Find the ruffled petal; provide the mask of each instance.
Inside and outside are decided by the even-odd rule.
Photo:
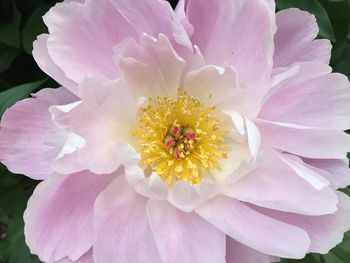
[[[53,174],[45,181],[39,184],[29,201],[24,216],[26,242],[33,254],[37,254],[42,261],[49,262],[60,260],[66,257],[73,261],[77,260],[89,250],[93,243],[95,235],[93,224],[93,209],[96,198],[118,174],[102,175],[95,175],[85,171],[80,173],[67,175],[57,174]]]
[[[208,1],[194,0],[189,0],[185,3],[188,20],[194,27],[194,32],[191,38],[193,44],[198,46],[202,52],[206,60],[207,64],[213,64],[223,66],[232,65],[238,73],[241,81],[248,84],[256,84],[268,80],[271,72],[272,65],[273,43],[273,34],[275,30],[274,17],[273,13],[275,8],[269,3],[268,5],[265,1],[255,0],[246,0],[233,2],[212,0]]]
[[[270,263],[269,255],[263,254],[255,250],[243,245],[238,242],[227,236],[226,243],[226,262],[229,263]]]
[[[135,164],[130,164],[124,165],[126,179],[131,186],[135,189],[135,191],[144,196],[153,199],[163,200],[167,199],[168,195],[168,186],[162,179],[159,175],[154,172],[151,175],[147,176],[142,168],[137,165],[140,161],[139,159],[135,159]]]
[[[224,112],[231,112],[236,111],[243,115],[243,116],[255,118],[261,110],[263,96],[266,92],[266,89],[270,89],[270,86],[260,86],[258,90],[247,89],[244,85],[240,85],[238,78],[239,76],[234,68],[230,66],[225,68],[212,65],[206,65],[195,70],[188,72],[185,76],[183,83],[183,88],[190,94],[200,99],[209,105],[214,105]]]
[[[114,263],[145,262],[160,263],[161,261],[148,220],[146,208],[147,204],[147,199],[136,193],[128,184],[123,175],[112,182],[104,192],[102,192],[96,201],[94,221],[97,234],[93,249],[95,263]]]
[[[310,61],[320,62],[328,65],[330,60],[332,46],[329,40],[323,39],[319,39],[315,40],[319,30],[315,16],[307,12],[294,8],[280,11],[276,15],[277,32],[276,32],[274,41],[275,45],[274,62],[274,67],[287,67],[299,62]]]
[[[9,170],[15,173],[23,174],[37,180],[45,179],[52,172],[51,165],[58,155],[63,145],[56,147],[51,146],[46,143],[50,136],[54,135],[59,130],[52,121],[48,109],[52,104],[63,104],[68,103],[77,99],[74,95],[64,88],[57,89],[45,89],[33,95],[33,97],[16,103],[16,105],[6,111],[3,116],[1,121],[0,140],[0,156],[1,162],[5,164]]]
[[[185,213],[175,208],[165,201],[148,200],[147,209],[151,228],[163,262],[187,262],[200,263],[204,262],[219,263],[225,263],[225,234],[223,233],[194,213]]]
[[[194,96],[213,105],[217,105],[224,101],[226,101],[228,97],[234,96],[237,91],[238,85],[237,78],[237,74],[233,68],[229,67],[227,69],[211,65],[208,65],[197,70],[189,72],[186,76],[184,82],[184,87],[189,93],[189,94]]]
[[[308,252],[326,254],[333,248],[342,241],[345,232],[347,232],[350,228],[350,198],[343,193],[339,192],[337,193],[339,200],[338,211],[333,214],[315,217],[286,213],[281,213],[277,211],[269,210],[258,208],[253,208],[266,215],[276,219],[301,228],[305,230],[309,234],[311,241],[311,245]]]
[[[114,81],[105,79],[104,77],[93,77],[83,81],[79,86],[79,95],[82,101],[71,109],[67,110],[60,107],[56,107],[51,109],[54,121],[60,126],[81,136],[85,141],[85,147],[64,156],[53,163],[54,170],[63,173],[69,173],[78,171],[88,169],[95,173],[110,173],[114,171],[125,161],[136,154],[129,144],[132,140],[131,128],[135,126],[137,105],[130,95],[122,80]]]
[[[83,3],[73,1],[60,3],[55,6],[44,16],[44,20],[49,29],[50,34],[47,45],[48,51],[52,59],[65,73],[67,77],[78,83],[88,76],[101,75],[114,79],[120,74],[113,62],[113,47],[127,37],[131,37],[137,39],[143,32],[156,37],[159,33],[163,33],[175,44],[180,47],[191,48],[190,42],[185,31],[180,22],[176,19],[175,14],[170,5],[167,1],[147,0],[136,0],[132,2],[132,8],[130,8],[130,2],[126,0],[115,1],[109,0],[90,0]]]
[[[257,212],[243,203],[227,197],[219,196],[208,201],[204,204],[196,209],[196,212],[215,226],[235,240],[262,253],[281,257],[294,258],[303,258],[308,250],[310,244],[310,240],[306,232],[300,228],[279,221]]]
[[[166,96],[176,97],[186,63],[176,52],[173,48],[168,38],[164,35],[160,34],[157,39],[147,34],[143,34],[140,38],[140,43],[138,43],[133,39],[129,38],[124,40],[121,44],[115,47],[116,57],[117,62],[123,72],[130,91],[135,97]]]

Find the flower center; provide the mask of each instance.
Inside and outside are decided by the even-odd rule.
[[[133,131],[133,135],[139,138],[140,148],[140,152],[142,159],[142,166],[156,172],[161,178],[169,184],[171,184],[179,180],[184,180],[192,184],[199,184],[203,178],[210,173],[220,169],[219,161],[223,158],[227,158],[227,152],[229,148],[225,143],[226,130],[220,129],[220,120],[214,116],[215,107],[205,107],[200,100],[191,96],[188,96],[186,92],[179,90],[177,98],[161,97],[149,98],[147,107],[141,108],[138,129]]]

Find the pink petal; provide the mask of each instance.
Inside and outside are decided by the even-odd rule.
[[[350,85],[346,76],[337,73],[329,74],[330,66],[316,63],[304,63],[300,65],[299,73],[291,77],[284,82],[265,103],[259,115],[260,118],[266,119],[271,121],[291,123],[313,127],[320,127],[330,129],[344,130],[350,128]]]
[[[146,175],[144,170],[138,165],[140,161],[139,158],[136,163],[131,165],[124,165],[125,177],[129,184],[133,187],[135,191],[144,196],[153,199],[163,200],[167,199],[168,195],[168,186],[158,174],[154,172],[150,175]]]
[[[262,95],[264,95],[264,87],[260,86],[259,91],[256,90],[252,91],[248,89],[243,85],[239,85],[237,72],[231,67],[227,67],[225,68],[212,65],[206,65],[187,73],[184,79],[183,86],[190,94],[212,105],[219,105],[220,109],[226,112],[231,112],[236,111],[245,116],[250,117],[256,117],[261,109],[262,99]]]
[[[279,159],[281,160],[291,168],[296,174],[302,178],[316,189],[319,190],[324,188],[325,187],[330,185],[330,182],[326,179],[327,177],[327,173],[322,172],[318,169],[316,169],[302,161],[299,157],[290,154],[284,153],[279,155]]]
[[[213,226],[194,213],[185,213],[175,208],[166,201],[149,200],[147,208],[151,228],[163,262],[191,262],[196,263],[209,262],[213,263],[220,262],[225,263],[225,235]]]
[[[204,56],[208,64],[213,64],[223,66],[232,65],[237,71],[241,81],[250,84],[258,83],[268,79],[272,65],[272,57],[274,24],[271,7],[263,1],[253,0],[245,0],[233,3],[229,1],[220,1],[212,0],[208,1],[196,0],[188,0],[186,3],[186,12],[189,22],[194,26],[194,33],[191,38],[193,44],[198,45]]]
[[[47,42],[49,37],[46,33],[38,36],[37,40],[33,44],[33,56],[39,66],[43,71],[54,79],[63,86],[71,91],[75,93],[77,88],[77,84],[73,81],[67,78],[67,77],[60,67],[55,64],[51,58],[48,52],[47,46]]]
[[[254,208],[258,211],[278,220],[297,226],[305,230],[309,234],[311,241],[311,245],[308,252],[326,254],[331,249],[341,242],[345,233],[350,229],[350,198],[346,195],[340,192],[337,193],[339,200],[338,211],[333,214],[315,217],[295,214],[281,213],[282,212],[258,208]]]
[[[208,65],[197,70],[189,72],[186,76],[184,82],[184,88],[192,95],[204,101],[208,101],[211,105],[215,105],[227,100],[228,97],[232,97],[237,91],[238,86],[237,79],[237,74],[232,67],[225,68],[217,67],[212,65]]]
[[[225,194],[237,199],[264,207],[287,212],[292,212],[309,215],[320,215],[334,213],[337,209],[336,205],[338,201],[336,196],[332,190],[327,187],[325,187],[319,191],[302,178],[292,169],[286,164],[276,158],[264,164],[242,177],[237,181],[226,187]]]
[[[263,254],[255,250],[243,245],[227,236],[226,243],[226,259],[228,263],[270,263],[269,255]]]
[[[259,151],[260,150],[261,138],[260,133],[258,129],[254,123],[250,120],[246,118],[245,119],[247,132],[248,142],[249,148],[252,155],[254,159],[256,159]]]
[[[176,15],[179,20],[183,26],[189,36],[192,36],[194,31],[194,29],[187,19],[186,12],[185,14],[186,4],[186,0],[179,0],[177,5],[175,9]]]
[[[317,159],[340,159],[346,156],[350,149],[350,136],[341,131],[321,129],[314,129],[306,127],[293,125],[282,123],[269,122],[260,120],[254,122],[257,125],[261,135],[261,140],[263,147],[270,147],[305,157]]]
[[[81,82],[85,76],[102,75],[114,79],[119,75],[113,62],[113,47],[127,37],[131,37],[137,39],[140,34],[144,32],[156,37],[160,33],[167,35],[173,42],[179,46],[186,45],[184,46],[191,47],[185,31],[180,23],[176,18],[170,4],[164,1],[146,0],[136,0],[132,2],[125,0],[116,1],[106,0],[94,0],[81,3],[75,1],[59,3],[54,7],[44,16],[44,20],[49,29],[50,34],[48,42],[48,47],[49,53],[52,59],[65,73],[68,77],[76,82]]]
[[[26,242],[30,248],[32,253],[37,254],[42,261],[47,262],[56,261],[66,257],[74,261],[78,259],[90,249],[93,243],[95,235],[93,224],[93,208],[96,198],[118,174],[102,175],[95,175],[85,171],[80,173],[67,175],[55,174],[51,175],[47,180],[39,184],[29,201],[24,216]]]
[[[16,103],[16,105],[6,111],[2,117],[0,135],[0,156],[1,162],[5,164],[9,170],[15,173],[24,174],[34,179],[44,179],[52,172],[51,164],[60,152],[60,148],[55,148],[44,143],[47,139],[58,131],[51,119],[48,109],[51,104],[60,104],[69,103],[77,98],[63,87],[58,89],[45,89],[33,95],[33,98],[29,98]]]
[[[330,41],[325,39],[315,40],[319,30],[315,16],[307,12],[295,8],[281,11],[276,14],[277,31],[275,37],[274,67],[287,67],[293,64],[305,61],[317,61],[328,65],[330,60],[331,50],[331,45]]]
[[[92,249],[91,249],[81,257],[75,261],[72,261],[67,258],[61,260],[57,262],[54,263],[94,263],[93,260],[93,256]]]
[[[336,159],[332,160],[328,159],[306,159],[305,157],[304,161],[308,164],[314,167],[316,167],[322,170],[323,171],[327,172],[328,177],[326,177],[331,183],[332,187],[335,189],[347,187],[350,183],[350,177],[349,160],[347,159]]]
[[[80,84],[78,92],[82,102],[71,110],[67,112],[61,111],[58,107],[52,109],[53,117],[56,123],[68,130],[74,132],[80,136],[85,140],[85,146],[79,150],[64,156],[56,161],[53,166],[56,171],[63,173],[68,173],[88,169],[95,173],[110,173],[114,171],[126,160],[135,155],[134,151],[128,144],[132,139],[131,129],[136,121],[136,102],[131,97],[122,80],[114,81],[108,80],[103,77],[93,77],[85,80]]]
[[[217,181],[213,180],[203,180],[200,185],[192,185],[185,181],[178,181],[170,187],[169,191],[168,200],[173,206],[182,211],[188,213],[194,211],[200,204],[217,195],[222,191],[222,186]],[[226,173],[223,177],[228,175]]]
[[[98,198],[96,202],[94,219],[97,235],[94,245],[94,263],[109,263],[150,262],[154,263],[161,262],[158,252],[148,220],[146,211],[147,199],[136,193],[128,184],[123,175],[112,182],[109,186]]]
[[[161,34],[156,39],[146,34],[142,34],[139,45],[134,39],[126,39],[119,45],[115,47],[116,57],[117,62],[123,72],[129,88],[135,97],[162,96],[177,96],[177,92],[186,63],[176,52],[173,48],[170,41],[165,35]]]
[[[222,196],[218,196],[210,200],[195,210],[200,215],[229,236],[240,243],[265,254],[291,258],[303,258],[308,250],[310,243],[309,237],[305,231],[297,227],[281,222],[257,212],[240,202],[230,198]]]

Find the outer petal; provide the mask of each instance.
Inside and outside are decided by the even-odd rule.
[[[271,13],[274,9],[264,1],[257,0],[227,1],[222,1],[212,0],[208,1],[194,0],[188,0],[186,3],[186,13],[189,21],[194,27],[194,33],[191,38],[193,44],[198,45],[202,52],[208,64],[214,64],[222,66],[232,65],[237,71],[241,81],[250,84],[258,83],[268,79],[272,65],[273,42],[274,22]]]
[[[226,262],[229,263],[270,263],[269,255],[263,254],[255,250],[243,245],[227,236],[226,243]]]
[[[79,92],[82,102],[66,113],[64,109],[59,107],[53,108],[51,112],[56,123],[68,130],[75,132],[85,140],[85,147],[79,150],[65,156],[55,162],[53,167],[57,171],[63,173],[75,172],[80,170],[89,169],[95,173],[110,173],[114,171],[126,160],[133,157],[135,154],[132,148],[128,144],[132,139],[131,133],[136,117],[136,111],[137,107],[136,103],[131,97],[122,80],[115,81],[111,81],[101,77],[93,77],[82,82],[79,87]]]
[[[172,39],[173,43],[179,43],[179,45],[191,46],[186,33],[179,21],[176,20],[175,15],[169,3],[165,1],[146,0],[137,0],[132,2],[125,0],[116,1],[108,0],[89,0],[81,3],[75,1],[59,3],[45,15],[44,20],[49,29],[50,35],[48,42],[48,47],[49,53],[54,62],[63,70],[68,77],[76,82],[81,82],[85,76],[102,75],[113,79],[119,75],[113,62],[113,46],[119,43],[126,37],[138,38],[140,34],[144,32],[153,36],[163,33]]]
[[[39,66],[43,71],[54,79],[63,86],[73,92],[75,92],[77,87],[77,84],[73,81],[67,78],[65,74],[60,67],[57,66],[53,61],[50,56],[48,52],[47,46],[47,42],[49,37],[49,35],[45,34],[41,34],[43,35],[38,36],[37,40],[33,42],[33,56]]]
[[[306,181],[298,176],[299,175],[286,164],[276,158],[269,162],[261,166],[247,174],[231,185],[227,186],[226,194],[237,199],[265,207],[282,211],[311,215],[316,215],[329,214],[335,212],[337,208],[336,206],[338,201],[336,196],[330,188],[326,187],[318,191]]]
[[[94,263],[110,263],[149,262],[156,263],[161,262],[158,252],[148,220],[146,211],[147,199],[137,194],[128,184],[123,175],[111,183],[111,185],[98,197],[95,207],[95,216],[94,220],[97,233],[97,237],[94,244]]]
[[[42,90],[38,93],[33,95],[33,97],[19,102],[14,106],[6,111],[2,117],[0,135],[0,160],[14,173],[24,174],[34,179],[44,179],[52,172],[51,164],[60,152],[60,148],[53,147],[44,143],[47,139],[58,131],[51,119],[48,109],[51,104],[62,104],[69,103],[77,98],[63,87],[58,89],[46,89]]]
[[[74,261],[78,259],[88,251],[92,246],[95,234],[93,228],[93,208],[96,198],[105,188],[118,174],[102,175],[95,175],[88,172],[81,172],[81,173],[66,175],[54,174],[47,180],[39,184],[29,201],[24,216],[26,242],[30,248],[32,253],[37,254],[42,261],[47,262],[53,262],[66,257]]]
[[[276,211],[257,208],[255,209],[267,215],[276,219],[299,227],[305,230],[309,234],[311,241],[309,252],[326,254],[334,247],[342,241],[344,233],[350,229],[350,198],[346,195],[338,191],[339,204],[338,207],[338,211],[333,214],[315,217],[305,216],[296,214],[282,213]]]
[[[195,210],[200,215],[235,240],[260,252],[271,255],[292,258],[303,258],[309,247],[310,241],[306,232],[299,228],[273,219],[257,212],[240,202],[224,196],[219,196],[210,200]]]
[[[322,173],[320,169],[316,169],[302,161],[299,157],[289,154],[284,153],[279,155],[280,160],[281,160],[291,168],[298,176],[302,178],[317,190],[320,190],[330,185],[330,182],[326,179],[327,177],[323,171]]]
[[[335,189],[347,187],[350,183],[350,177],[349,160],[347,159],[336,159],[332,160],[326,159],[304,159],[305,162],[313,166],[321,169],[324,171],[328,172],[326,178],[330,181],[333,188]]]
[[[207,262],[214,263],[218,262],[225,263],[225,234],[194,213],[185,213],[175,208],[165,201],[150,200],[147,207],[150,224],[156,242],[163,262],[189,262],[198,263]]]
[[[331,52],[331,44],[329,40],[321,39],[323,40],[315,40],[319,30],[315,16],[307,12],[296,9],[289,9],[278,12],[276,15],[277,31],[275,35],[275,44],[274,67],[288,67],[295,63],[306,61],[317,61],[328,65],[330,60]]]
[[[92,249],[90,249],[90,250],[77,260],[76,261],[72,261],[66,258],[61,260],[57,262],[54,263],[94,263],[93,260],[93,256]]]
[[[258,126],[261,136],[261,141],[263,146],[272,148],[284,151],[305,157],[319,159],[337,159],[344,158],[350,150],[350,136],[341,131],[316,129],[302,126],[298,126],[290,124],[270,122],[259,120],[254,122]]]
[[[350,126],[350,87],[349,80],[343,75],[335,73],[328,74],[331,69],[329,66],[317,63],[305,63],[300,64],[299,73],[286,80],[273,94],[266,102],[262,108],[258,118],[266,119],[271,121],[291,123],[313,127],[320,127],[330,129],[347,130]]]

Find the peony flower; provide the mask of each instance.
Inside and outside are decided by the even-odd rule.
[[[57,89],[44,89],[9,109],[3,116],[0,133],[1,159],[13,173],[21,173],[41,181],[30,199],[24,216],[26,241],[32,252],[45,262],[92,262],[101,263],[130,262],[229,262],[236,263],[277,262],[282,258],[302,258],[308,253],[326,253],[341,241],[345,231],[350,230],[350,198],[336,189],[350,185],[346,154],[350,147],[350,138],[342,131],[350,127],[350,87],[346,77],[333,72],[329,65],[331,46],[329,40],[315,40],[318,28],[314,15],[295,9],[290,9],[275,13],[274,1],[265,0],[181,0],[175,11],[163,0],[87,0],[60,2],[43,17],[50,33],[39,36],[35,42],[33,54],[39,67],[63,86]]]

